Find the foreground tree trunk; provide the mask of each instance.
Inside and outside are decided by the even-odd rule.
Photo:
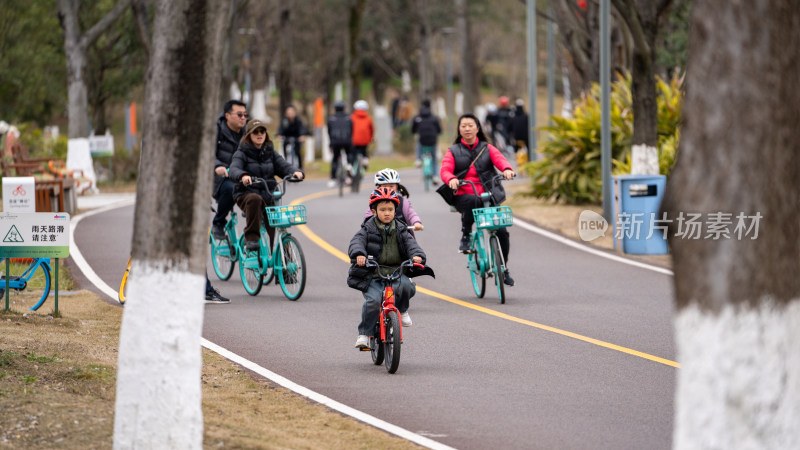
[[[695,0],[693,5],[683,131],[678,161],[669,185],[665,207],[673,221],[670,235],[674,258],[677,312],[675,323],[679,363],[674,438],[674,448],[800,448],[800,260],[800,158],[800,107],[800,61],[795,50],[800,47],[800,12],[794,0],[759,0],[723,3],[709,0]],[[674,237],[681,227],[677,219],[680,213],[701,213],[704,224],[700,239]],[[709,223],[726,225],[730,235],[714,239]]]
[[[120,0],[112,10],[102,19],[85,32],[81,33],[79,21],[79,14],[80,0],[58,0],[58,15],[64,33],[65,53],[67,63],[68,103],[68,138],[86,137],[89,135],[88,114],[88,92],[84,76],[84,72],[87,62],[87,47],[120,16],[129,5],[131,0]]]
[[[201,337],[209,201],[217,104],[220,75],[219,65],[228,3],[223,0],[158,0],[155,7],[152,47],[145,85],[143,143],[137,192],[129,297],[123,317],[120,341],[114,433],[114,448],[201,448],[203,432],[201,401]]]

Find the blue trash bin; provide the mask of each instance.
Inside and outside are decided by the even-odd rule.
[[[622,175],[615,176],[619,199],[619,206],[615,220],[616,241],[617,237],[622,237],[622,251],[629,254],[667,254],[667,241],[661,229],[654,229],[660,219],[659,211],[666,184],[666,177],[662,175]]]

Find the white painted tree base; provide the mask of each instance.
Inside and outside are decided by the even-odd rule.
[[[205,280],[203,276],[188,273],[186,269],[148,263],[133,262],[131,269],[127,299],[121,327],[114,430],[114,449],[149,448],[202,449],[203,424],[201,404],[201,337],[204,308]]]
[[[674,441],[675,449],[800,449],[800,303],[797,299],[786,306],[777,306],[769,299],[765,299],[757,310],[747,307],[736,309],[729,304],[718,314],[700,311],[694,304],[677,312],[675,323],[678,357],[681,367],[678,371]]]

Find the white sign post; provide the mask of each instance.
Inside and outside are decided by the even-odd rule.
[[[5,258],[6,265],[5,302],[6,310],[9,310],[9,281],[13,274],[9,274],[11,258],[55,258],[54,270],[55,292],[55,312],[58,313],[58,296],[59,258],[65,258],[69,256],[69,234],[70,217],[67,213],[25,213],[3,212],[0,216],[0,258]]]
[[[3,211],[7,212],[22,213],[33,213],[36,211],[35,196],[35,181],[34,177],[4,177],[2,184],[3,206]]]

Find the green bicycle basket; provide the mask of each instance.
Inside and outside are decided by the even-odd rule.
[[[513,216],[512,209],[507,206],[497,206],[499,207],[477,208],[472,210],[475,221],[475,225],[479,229],[495,230],[501,228],[513,226]]]
[[[280,206],[266,207],[266,209],[269,225],[273,227],[286,227],[296,225],[304,224],[307,222],[306,205],[289,205],[287,206]]]

